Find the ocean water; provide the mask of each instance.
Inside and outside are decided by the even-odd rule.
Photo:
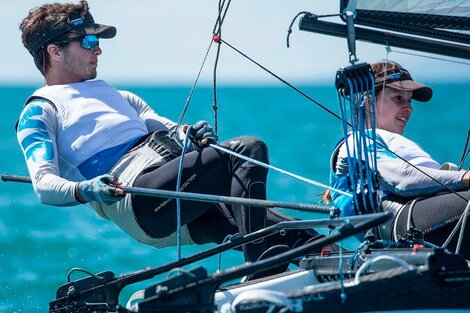
[[[132,240],[111,222],[103,220],[85,206],[59,208],[40,204],[29,184],[0,182],[0,312],[47,312],[49,301],[54,299],[56,289],[67,281],[67,273],[71,268],[78,267],[95,273],[110,270],[118,275],[160,265],[176,259],[177,253],[176,248],[157,249],[146,246]],[[341,126],[338,120],[313,103],[286,87],[219,87],[218,92],[218,122],[220,139],[227,139],[236,135],[247,134],[258,136],[268,144],[271,164],[283,169],[326,184],[328,180],[328,167],[330,152],[341,135]],[[435,97],[430,103],[414,105],[414,113],[406,132],[408,137],[418,142],[439,162],[459,162],[470,125],[470,99],[468,92],[470,85],[469,81],[457,83],[447,82],[433,83]],[[27,175],[27,170],[15,137],[14,124],[25,100],[37,86],[0,86],[1,118],[0,173]],[[190,87],[175,87],[149,86],[141,88],[123,85],[118,88],[128,89],[140,95],[161,115],[177,120],[186,101]],[[268,198],[272,200],[317,203],[321,189],[276,172],[270,171],[268,183]],[[187,124],[203,118],[213,123],[212,88],[197,88],[193,96],[185,120]],[[300,88],[328,108],[337,112],[337,100],[334,88],[326,84],[318,86],[307,86]],[[221,269],[243,263],[241,253],[227,252],[222,255]],[[121,294],[120,302],[124,304],[132,292],[166,276],[166,273],[144,283],[135,284],[125,288]],[[186,267],[203,266],[211,273],[217,270],[218,257],[213,257]],[[183,247],[183,257],[207,248],[211,245]],[[304,218],[319,218],[313,214],[284,211],[289,214]],[[72,279],[84,277],[82,273],[72,273]],[[465,167],[469,166],[467,159]]]

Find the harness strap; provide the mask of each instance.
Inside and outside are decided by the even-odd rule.
[[[345,139],[343,138],[341,138],[336,145],[334,149],[330,158],[330,166],[333,172],[336,172],[336,167],[339,151],[345,141]]]

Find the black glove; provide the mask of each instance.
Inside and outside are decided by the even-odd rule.
[[[213,129],[208,123],[207,121],[199,121],[193,125],[189,129],[189,137],[192,142],[198,147],[202,148],[206,147],[210,144],[216,144],[217,140],[216,135]]]

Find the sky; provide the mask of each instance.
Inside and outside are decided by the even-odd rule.
[[[103,53],[99,60],[98,78],[117,83],[188,85],[195,80],[211,40],[213,26],[216,20],[218,0],[137,0],[133,1],[113,0],[88,0],[91,12],[98,23],[113,25],[119,30],[114,39],[103,39],[100,43]],[[298,12],[307,11],[317,14],[339,13],[339,1],[327,0],[236,0],[231,3],[222,28],[223,39],[270,70],[290,82],[307,84],[321,82],[332,83],[337,69],[348,64],[347,40],[298,30],[298,22],[294,23],[290,49],[285,46],[288,26]],[[33,63],[32,58],[21,44],[19,24],[31,8],[38,6],[48,1],[30,0],[13,1],[0,0],[0,26],[2,30],[2,48],[0,52],[0,84],[19,84],[42,83],[43,79]],[[224,44],[222,46],[218,66],[218,82],[229,84],[271,84],[277,81]],[[393,48],[388,56],[408,68],[417,80],[466,79],[470,76],[470,66],[410,56],[394,52],[400,50]],[[386,48],[382,46],[357,42],[357,57],[363,62],[373,62],[387,57]],[[200,82],[207,84],[211,82],[216,49],[214,44],[201,74]]]

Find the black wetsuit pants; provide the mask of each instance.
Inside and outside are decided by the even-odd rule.
[[[210,147],[197,151],[188,152],[184,157],[181,185],[182,191],[197,193],[259,199],[266,199],[266,191],[267,169],[215,149]],[[197,201],[181,200],[181,223],[187,226],[192,240],[197,244],[210,243],[221,243],[227,235],[239,233],[243,235],[260,229],[278,222],[292,219],[270,210],[242,205],[222,205]],[[176,231],[176,201],[153,197],[136,196],[132,197],[134,213],[143,230],[154,237],[161,238],[168,236]],[[180,159],[180,156],[161,166],[149,168],[139,175],[135,181],[134,186],[175,191]],[[244,245],[243,250],[246,261],[254,261],[269,247],[276,244],[286,244],[291,247],[305,241],[315,234],[302,231],[291,231],[283,236],[277,235],[268,237],[260,242]],[[253,137],[244,136],[220,143],[225,147],[245,156],[258,160],[264,163],[268,163],[268,153],[266,145],[261,141]]]
[[[396,231],[399,237],[403,237],[406,233],[409,226],[413,226],[423,232],[425,240],[436,245],[441,246],[447,239],[461,217],[470,199],[470,191],[457,192],[463,199],[452,193],[441,194],[425,198],[418,200],[412,208],[410,213],[410,203],[408,203],[396,221]],[[470,220],[467,220],[463,235],[463,238],[460,250],[460,254],[464,255],[468,259],[470,259]],[[460,227],[447,247],[450,251],[454,252],[456,247],[460,231]]]

